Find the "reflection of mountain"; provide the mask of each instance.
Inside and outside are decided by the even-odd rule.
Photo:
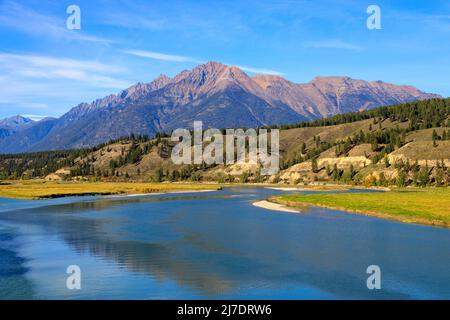
[[[379,106],[432,98],[439,96],[426,93],[410,86],[399,86],[379,81],[370,82],[343,77],[317,77],[305,84],[296,84],[280,77],[261,75],[250,77],[237,67],[233,67],[210,61],[189,71],[184,71],[172,78],[162,75],[149,84],[139,83],[115,95],[110,95],[90,103],[82,103],[75,107],[58,119],[48,119],[34,123],[23,129],[3,136],[0,131],[0,153],[77,148],[96,145],[116,138],[132,134],[152,135],[162,131],[169,132],[173,129],[191,127],[194,120],[202,120],[205,127],[228,128],[257,127],[274,124],[285,124],[320,118],[343,113],[364,110]]]
[[[87,252],[91,255],[113,262],[121,267],[126,267],[129,271],[149,274],[152,278],[166,280],[174,280],[181,285],[191,287],[199,291],[205,296],[228,292],[232,290],[230,281],[225,281],[216,273],[203,267],[201,261],[195,261],[184,256],[180,243],[154,243],[146,241],[120,240],[121,232],[104,232],[116,223],[127,223],[119,219],[114,221],[108,218],[102,219],[79,218],[72,215],[68,218],[65,214],[72,214],[110,209],[114,206],[129,203],[142,203],[159,201],[159,199],[129,199],[122,200],[86,201],[67,204],[44,206],[31,209],[24,209],[0,213],[0,218],[15,222],[39,225],[47,230],[49,234],[56,233],[77,252]],[[187,236],[181,239],[182,246],[189,250],[191,245],[202,250],[213,249],[209,244],[199,242],[197,237]],[[190,197],[174,197],[178,199],[185,199]],[[219,248],[215,247],[215,253]]]
[[[253,294],[275,298],[307,297],[311,291],[321,297],[331,297],[335,294],[340,297],[366,297],[369,293],[365,286],[365,270],[361,265],[361,256],[376,257],[378,249],[384,251],[383,243],[367,250],[367,243],[355,244],[353,237],[347,238],[354,228],[365,235],[372,225],[358,224],[358,218],[352,220],[341,216],[330,223],[316,220],[313,214],[304,219],[297,220],[291,215],[265,214],[250,205],[249,200],[256,198],[254,193],[241,198],[220,198],[204,196],[200,199],[177,198],[181,201],[156,201],[152,199],[103,199],[17,210],[0,213],[0,219],[28,226],[38,225],[50,236],[56,235],[77,252],[85,252],[135,272],[147,274],[153,279],[174,280],[183,292],[194,291],[205,297],[234,295],[244,296]],[[392,292],[387,286],[383,291],[383,297],[408,298],[406,294],[396,291]],[[403,274],[395,274],[396,279],[403,278]],[[390,232],[382,234],[389,238]],[[405,258],[405,263],[412,262]],[[95,288],[100,290],[109,288]]]

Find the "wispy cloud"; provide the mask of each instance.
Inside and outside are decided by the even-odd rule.
[[[64,15],[57,17],[42,14],[32,9],[11,1],[5,1],[0,6],[0,26],[9,28],[29,34],[37,35],[41,37],[93,42],[107,44],[111,42],[110,40],[94,36],[88,35],[79,30],[68,30],[65,24]]]
[[[4,113],[7,109],[12,115],[21,110],[29,110],[29,113],[60,114],[68,108],[84,100],[89,100],[103,94],[108,94],[113,90],[122,90],[132,84],[119,78],[126,71],[124,68],[112,66],[108,64],[90,60],[81,60],[37,55],[0,53],[0,107]]]
[[[125,53],[136,56],[146,58],[157,60],[165,61],[182,62],[204,63],[205,62],[194,58],[193,58],[185,56],[175,55],[156,52],[151,51],[133,50],[126,50]]]
[[[125,53],[131,55],[146,58],[163,61],[178,62],[188,62],[192,63],[201,64],[206,63],[206,61],[197,59],[192,57],[177,55],[163,53],[150,51],[136,50],[126,50]],[[235,65],[240,69],[247,72],[260,74],[279,75],[283,75],[283,73],[274,70],[263,68],[256,68],[238,65]]]
[[[362,49],[362,47],[358,45],[340,40],[331,39],[333,40],[328,40],[314,41],[306,42],[302,45],[307,48],[324,49],[338,49],[353,50],[358,51]]]
[[[34,121],[39,121],[47,117],[47,116],[38,115],[30,114],[26,114],[22,115],[22,116],[30,119]]]
[[[94,87],[98,87],[113,88],[117,89],[126,87],[128,83],[124,81],[113,78],[109,74],[122,72],[123,68],[113,66],[95,61],[81,60],[34,55],[27,55],[0,53],[0,69],[7,79],[28,78],[51,79],[65,79],[85,82]]]
[[[282,73],[274,70],[261,68],[256,68],[241,66],[238,65],[237,67],[244,71],[252,73],[259,74],[275,75],[280,76],[285,75]]]

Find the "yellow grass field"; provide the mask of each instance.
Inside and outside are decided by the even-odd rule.
[[[0,197],[5,197],[23,199],[41,199],[62,197],[71,196],[96,195],[125,194],[165,193],[163,192],[187,191],[212,190],[220,189],[220,185],[214,184],[175,183],[138,183],[128,182],[130,183],[114,182],[51,182],[31,180],[27,181],[8,181],[0,184]]]
[[[450,228],[450,188],[429,188],[427,189],[405,190],[375,193],[350,193],[328,194],[301,194],[277,196],[269,199],[271,201],[290,206],[308,206],[312,205],[335,209],[372,216],[410,223],[414,223],[438,226]]]

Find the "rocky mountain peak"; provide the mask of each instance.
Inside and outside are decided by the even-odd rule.
[[[293,84],[280,76],[274,75],[256,75],[251,78],[254,82],[255,82],[264,90],[268,89],[268,87],[271,87],[277,85],[282,85]]]
[[[164,74],[161,74],[150,83],[150,89],[153,90],[157,90],[165,86],[169,83],[171,82],[171,78]]]
[[[10,117],[0,120],[0,127],[4,127],[15,128],[19,127],[28,123],[35,122],[31,119],[26,117],[24,117],[20,115],[18,115]]]

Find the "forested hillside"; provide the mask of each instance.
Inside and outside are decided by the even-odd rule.
[[[230,166],[190,165],[177,166],[172,163],[170,156],[173,145],[167,135],[159,134],[154,138],[143,136],[133,136],[117,139],[90,149],[45,152],[5,155],[0,155],[0,179],[13,179],[44,178],[50,180],[72,180],[145,181],[181,181],[185,180],[231,182],[281,182],[294,184],[324,181],[379,185],[395,184],[405,186],[410,184],[425,185],[429,184],[444,185],[448,182],[448,168],[450,164],[450,99],[432,99],[421,101],[338,115],[328,118],[290,125],[269,127],[280,129],[280,173],[274,176],[262,177],[257,166],[235,165]]]

